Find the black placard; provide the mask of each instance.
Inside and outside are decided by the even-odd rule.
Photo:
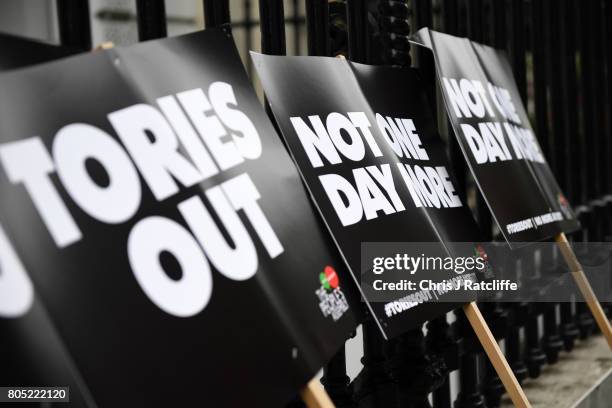
[[[510,65],[504,52],[469,40],[423,28],[414,35],[413,41],[433,50],[437,71],[448,113],[456,136],[476,181],[503,235],[511,246],[542,240],[579,228],[579,224],[567,200],[561,191],[548,165],[529,122],[529,118],[520,97]]]
[[[17,387],[62,385],[70,388],[70,403],[76,407],[87,406],[89,396],[73,367],[68,353],[39,298],[35,293],[32,284],[4,231],[0,226],[0,308],[3,312],[0,317],[0,385]],[[4,71],[53,60],[75,54],[74,50],[10,35],[0,33],[0,71]],[[38,405],[34,403],[21,403],[25,407]],[[21,296],[13,298],[18,292]]]
[[[335,58],[317,57],[279,57],[251,53],[274,115],[288,147],[337,245],[358,282],[369,270],[362,270],[362,242],[438,242],[438,248],[427,246],[433,254],[457,254],[448,242],[475,242],[481,238],[469,210],[462,204],[447,165],[441,140],[436,130],[424,91],[415,71],[404,68],[367,66]],[[397,312],[388,306],[396,302],[368,302],[384,333],[390,338],[450,310],[458,305],[440,302],[429,302]]]
[[[3,50],[0,54],[0,71],[6,71],[12,69],[21,68],[30,65],[47,62],[69,56],[77,53],[78,51],[68,47],[54,45],[7,34],[0,33],[0,50]]]
[[[0,162],[1,222],[19,255],[89,391],[98,406],[182,406],[205,402],[212,406],[280,406],[296,393],[339,347],[360,320],[359,298],[342,262],[336,254],[306,195],[296,170],[255,95],[231,38],[221,30],[209,31],[90,54],[0,75]]]

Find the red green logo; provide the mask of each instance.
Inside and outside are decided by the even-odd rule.
[[[339,279],[337,274],[334,268],[330,266],[325,266],[324,271],[319,274],[319,278],[322,285],[326,290],[330,290],[335,289],[339,286]]]
[[[476,245],[474,249],[475,249],[475,255],[480,257],[481,258],[486,262],[488,261],[488,256],[483,247],[481,246],[483,245]]]
[[[569,202],[563,194],[559,193],[557,199],[558,197],[558,202],[562,211],[563,215],[570,220],[573,216]]]

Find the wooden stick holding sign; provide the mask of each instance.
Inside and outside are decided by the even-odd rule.
[[[334,408],[335,406],[317,378],[314,378],[302,389],[301,394],[302,399],[308,408]]]
[[[532,407],[531,406],[526,396],[495,339],[475,302],[470,302],[463,306],[464,312],[474,331],[485,351],[490,361],[502,382],[515,407],[524,408]]]
[[[609,321],[602,308],[572,248],[565,234],[561,232],[555,239],[575,281],[598,325],[601,331],[605,337],[610,348],[612,349],[612,328]]]
[[[114,47],[114,43],[110,41],[108,41],[100,44],[93,49],[91,50],[93,51],[97,51],[111,49]]]

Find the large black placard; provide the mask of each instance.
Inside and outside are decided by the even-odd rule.
[[[70,400],[74,407],[85,406],[88,397],[77,374],[71,366],[70,357],[49,318],[48,314],[39,298],[35,293],[31,282],[4,230],[0,226],[0,386],[50,387],[61,384],[70,388]],[[19,68],[29,65],[57,59],[76,53],[70,49],[0,33],[0,71]],[[24,406],[31,406],[25,402]]]
[[[424,28],[415,34],[414,41],[433,50],[437,71],[448,113],[456,136],[477,183],[503,235],[511,245],[541,240],[577,229],[579,225],[568,202],[559,187],[548,165],[529,122],[529,118],[522,102],[508,61],[503,51],[457,37]]]
[[[362,242],[414,242],[437,243],[439,247],[429,246],[429,250],[440,253],[456,253],[447,244],[451,242],[475,242],[481,237],[468,209],[462,204],[448,169],[441,140],[437,133],[423,89],[414,70],[388,67],[376,67],[351,63],[341,59],[318,57],[281,57],[252,54],[272,110],[289,149],[328,227],[356,280],[360,281],[368,271],[362,264]],[[456,306],[441,302],[430,302],[389,314],[391,302],[372,302],[365,296],[385,335],[392,337],[433,317],[441,315]]]
[[[359,322],[359,300],[341,259],[331,249],[330,240],[306,197],[299,176],[254,93],[231,39],[223,31],[213,30],[68,59],[0,75],[0,221],[36,289],[91,396],[98,406],[187,406],[203,401],[212,406],[278,406],[288,400],[333,354]]]

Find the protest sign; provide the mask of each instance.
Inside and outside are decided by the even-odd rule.
[[[441,141],[433,125],[428,102],[414,70],[363,65],[332,58],[284,57],[268,56],[251,53],[269,102],[280,129],[311,194],[355,279],[360,284],[367,303],[386,336],[393,337],[457,306],[443,301],[437,292],[422,292],[423,298],[412,302],[403,297],[382,302],[372,292],[371,270],[365,266],[362,243],[408,242],[431,243],[420,248],[419,252],[428,249],[428,255],[443,256],[457,251],[447,246],[453,242],[477,242],[480,237],[472,216],[458,196],[444,156]],[[439,280],[456,276],[455,271],[450,270],[442,277],[435,271],[425,271],[437,274]]]
[[[557,242],[574,278],[609,345],[612,349],[612,328],[568,242],[565,233],[578,229],[579,225],[569,203],[561,191],[539,145],[522,102],[508,61],[503,51],[461,38],[423,28],[413,36],[413,41],[432,50],[448,114],[458,141],[476,182],[506,240],[512,246],[518,246],[554,237]]]
[[[441,315],[459,305],[444,302],[443,298],[449,294],[443,290],[425,290],[417,293],[435,295],[418,299],[407,297],[387,302],[373,302],[369,289],[373,282],[367,279],[374,271],[363,264],[364,253],[363,242],[387,242],[381,248],[392,248],[389,242],[417,242],[421,250],[434,259],[446,255],[452,259],[466,250],[456,242],[469,242],[471,250],[481,237],[469,209],[463,205],[448,169],[441,141],[436,131],[422,85],[415,70],[395,67],[376,67],[352,63],[345,60],[321,57],[289,57],[267,56],[251,53],[278,126],[309,190],[353,276],[360,284],[366,301],[384,334],[393,337],[434,317]],[[466,300],[462,308],[516,407],[530,407],[529,403],[474,301]],[[452,268],[443,277],[444,270],[422,271],[436,276],[436,281],[452,280],[457,271]]]
[[[461,38],[423,28],[413,36],[413,41],[432,49],[447,111],[457,139],[477,183],[505,239],[513,246],[554,237],[560,233],[576,230],[579,225],[572,210],[560,189],[546,161],[529,121],[505,54],[499,50]]]
[[[297,173],[253,91],[232,41],[221,29],[98,52],[0,75],[0,189],[3,199],[0,208],[0,221],[95,403],[101,406],[146,405],[151,406],[190,405],[205,398],[213,406],[282,405],[306,384],[342,343],[360,320],[359,299],[341,260],[331,248],[330,241],[307,199]]]

